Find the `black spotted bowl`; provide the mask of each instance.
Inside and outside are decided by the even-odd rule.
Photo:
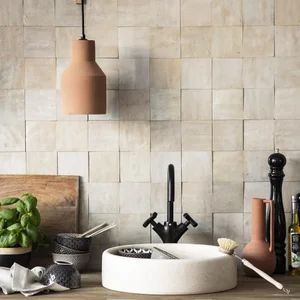
[[[58,233],[55,238],[56,242],[63,246],[67,247],[71,249],[76,250],[87,252],[89,251],[91,242],[91,238],[82,237],[84,238],[78,237],[78,234],[74,233]]]
[[[62,261],[57,261],[52,265],[48,267],[42,277],[41,282],[42,284],[46,285],[50,284],[54,282],[64,287],[72,289],[80,288],[81,284],[81,276],[79,272],[71,263]]]

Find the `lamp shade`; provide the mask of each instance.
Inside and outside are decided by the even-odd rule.
[[[63,73],[61,85],[61,104],[63,113],[68,114],[106,114],[106,76],[97,64],[95,60],[95,41],[83,39],[84,40],[75,40],[72,44],[72,56],[71,63]]]

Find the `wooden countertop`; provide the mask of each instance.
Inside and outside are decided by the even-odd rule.
[[[100,274],[94,273],[82,275],[82,288],[59,293],[42,294],[33,297],[32,300],[53,299],[70,299],[75,300],[79,299],[98,300],[139,300],[162,299],[171,300],[189,299],[193,300],[200,299],[210,300],[217,299],[245,299],[249,300],[274,299],[285,299],[289,298],[294,299],[300,299],[300,277],[294,277],[286,275],[273,276],[291,290],[291,294],[288,296],[283,293],[261,278],[251,278],[243,276],[240,276],[238,285],[235,289],[224,292],[209,294],[198,295],[178,296],[160,296],[140,295],[116,292],[108,290],[102,287],[100,283]],[[25,297],[20,294],[7,295],[2,299],[7,299],[11,300],[16,299],[24,299]],[[0,297],[4,297],[1,294]]]

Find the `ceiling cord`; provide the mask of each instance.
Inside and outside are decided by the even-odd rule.
[[[85,0],[81,0],[81,9],[82,25],[82,34],[80,40],[84,40],[86,39],[85,32],[85,26],[84,11],[84,4]]]

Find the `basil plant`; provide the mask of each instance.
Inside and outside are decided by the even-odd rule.
[[[46,236],[41,233],[39,229],[40,222],[41,220],[39,211],[37,207],[37,198],[29,193],[25,193],[19,198],[13,197],[5,198],[0,200],[0,248],[23,247],[35,247],[46,244]]]

